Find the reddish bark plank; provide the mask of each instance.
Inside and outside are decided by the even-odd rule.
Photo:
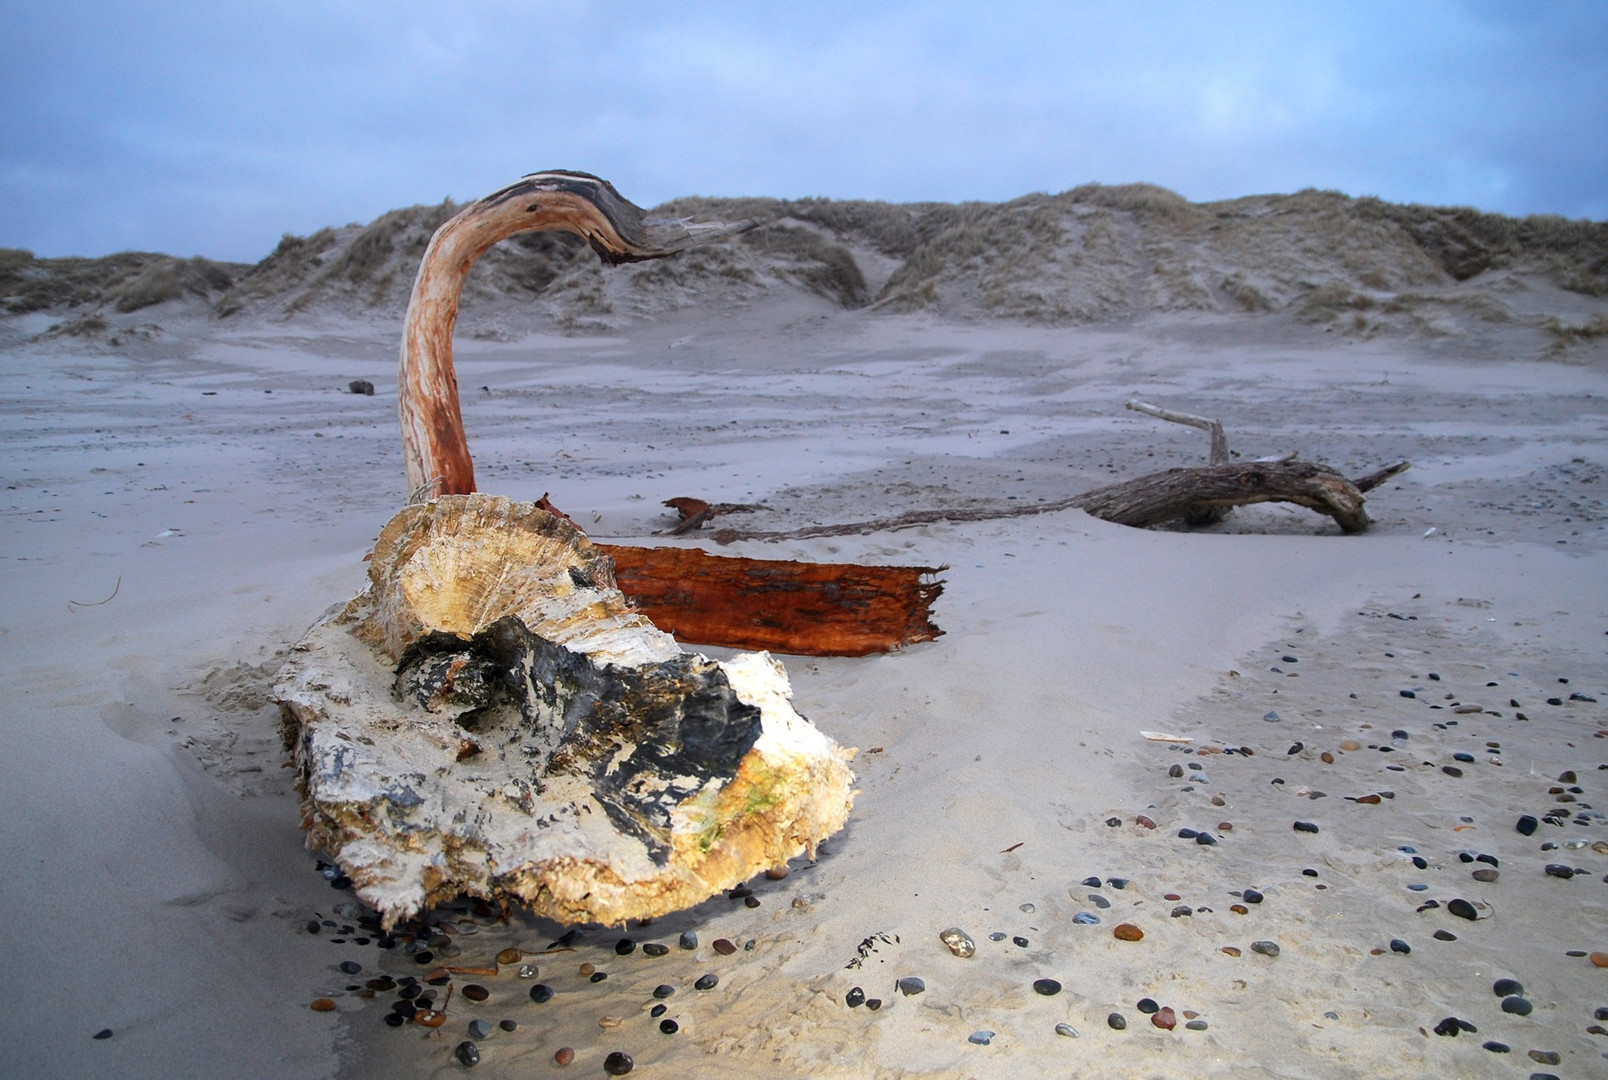
[[[615,580],[622,592],[658,627],[689,643],[820,656],[862,656],[932,639],[943,633],[931,619],[930,607],[944,588],[936,576],[946,567],[873,566],[854,564],[826,564],[710,555],[700,549],[672,547],[649,548],[598,544],[615,562]]]

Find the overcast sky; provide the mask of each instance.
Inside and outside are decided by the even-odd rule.
[[[686,194],[993,201],[1096,182],[1157,182],[1196,201],[1317,186],[1400,201],[1468,205],[1506,213],[1608,218],[1608,2],[1393,0],[1348,3],[1148,2],[920,2],[905,0],[607,3],[582,0],[255,0],[6,0],[0,4],[0,244],[57,256],[139,249],[255,262],[288,233],[370,219],[399,205],[478,197],[527,172],[558,166],[600,173],[642,206]]]

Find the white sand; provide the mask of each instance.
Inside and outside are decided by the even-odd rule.
[[[510,970],[482,1006],[457,998],[438,1033],[380,1023],[394,993],[367,1000],[342,990],[382,971],[423,974],[407,957],[304,932],[346,898],[314,873],[266,693],[278,652],[363,583],[362,555],[404,494],[393,395],[395,327],[328,320],[233,327],[171,316],[165,336],[125,348],[25,340],[45,319],[8,319],[0,391],[6,479],[0,570],[3,879],[6,1072],[36,1077],[448,1076],[470,1018],[520,1022],[481,1041],[481,1075],[549,1075],[556,1046],[573,1045],[580,1074],[597,1076],[610,1049],[631,1052],[641,1076],[1210,1076],[1267,1077],[1601,1075],[1608,1037],[1585,1032],[1608,997],[1608,973],[1565,951],[1608,949],[1608,857],[1588,848],[1542,852],[1541,841],[1608,840],[1608,820],[1517,834],[1514,820],[1553,807],[1552,778],[1576,769],[1584,803],[1608,804],[1608,704],[1543,701],[1575,690],[1608,703],[1608,356],[1599,344],[1551,361],[1518,331],[1478,339],[1341,341],[1278,319],[1161,319],[1128,329],[1048,329],[843,311],[802,299],[741,309],[683,311],[608,337],[459,340],[459,377],[482,489],[555,502],[599,538],[641,538],[671,521],[659,500],[682,494],[773,508],[730,524],[765,529],[857,520],[947,503],[1013,506],[1204,457],[1204,437],[1122,410],[1129,395],[1224,419],[1232,447],[1248,456],[1293,450],[1358,474],[1405,456],[1415,468],[1369,497],[1377,528],[1352,538],[1303,509],[1254,507],[1205,534],[1130,531],[1072,512],[732,550],[769,557],[949,564],[938,641],[880,658],[787,661],[801,712],[859,755],[860,795],[851,824],[812,867],[756,886],[758,909],[720,898],[629,935],[668,943],[696,928],[697,954],[614,957],[615,931],[590,928],[573,951],[537,960],[559,998],[537,1007]],[[540,952],[560,929],[518,919],[455,939],[469,964],[513,943]],[[1144,728],[1256,753],[1196,756],[1139,738]],[[1503,1015],[1490,981],[1520,978],[1535,1013]],[[662,1036],[644,1010],[662,981],[681,1032]],[[1490,905],[1478,923],[1415,907],[1457,897]],[[1134,1006],[1145,995],[1180,1012],[1177,1031],[1157,1031]],[[979,941],[972,960],[950,957],[937,933],[958,924]],[[1462,849],[1499,856],[1499,882],[1473,882]],[[1422,1034],[1449,1015],[1480,1029],[1456,1038]],[[1191,761],[1210,776],[1190,791],[1166,767]],[[854,985],[886,1003],[879,1013],[842,1004]],[[1228,907],[1252,886],[1267,896],[1242,917]],[[1412,736],[1398,752],[1368,751],[1400,727]],[[1458,750],[1474,755],[1460,780],[1440,772]],[[1209,829],[1214,848],[1176,838],[1179,826]],[[1554,861],[1590,871],[1567,882],[1542,873]],[[718,936],[755,946],[724,958],[709,947]],[[1112,939],[1121,918],[1145,929],[1140,943]],[[1131,878],[1128,889],[1081,887],[1089,876]],[[918,998],[892,992],[905,974],[926,980]],[[597,985],[575,973],[586,960],[612,975]],[[1032,993],[1040,976],[1066,984],[1053,999]],[[1344,800],[1383,789],[1396,796],[1373,807]],[[381,388],[373,398],[343,392],[360,376]],[[1557,1051],[1562,1065],[1537,1066],[1528,1050]],[[703,971],[721,973],[715,991],[691,990]],[[1213,910],[1169,919],[1176,902]],[[1397,937],[1414,951],[1373,956]],[[1501,713],[1453,714],[1454,701]],[[1185,1008],[1210,1026],[1184,1031]]]

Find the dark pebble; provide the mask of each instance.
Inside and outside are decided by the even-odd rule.
[[[1194,839],[1199,835],[1197,830],[1185,827],[1180,829],[1177,834],[1178,837],[1184,839]]]
[[[995,1033],[989,1030],[979,1030],[968,1036],[968,1042],[977,1045],[990,1045]]]
[[[718,984],[719,976],[715,973],[711,972],[701,976],[697,979],[694,985],[696,990],[705,991],[712,989]]]
[[[1483,867],[1472,872],[1471,877],[1475,880],[1484,883],[1491,883],[1497,881],[1500,873],[1496,870],[1488,867]]]
[[[881,999],[877,998],[868,998],[865,1003],[866,1008],[870,1011],[874,1012],[880,1010],[883,1003]]]
[[[1535,833],[1539,824],[1538,819],[1531,815],[1522,815],[1518,820],[1515,827],[1517,831],[1523,835],[1529,836]]]
[[[1169,778],[1179,778],[1183,776],[1184,770],[1182,766],[1176,763],[1171,765],[1168,771]]]
[[[1447,1037],[1455,1037],[1461,1034],[1462,1028],[1455,1017],[1446,1017],[1433,1028],[1436,1035]]]
[[[343,973],[350,974],[356,974],[361,972],[362,968],[361,964],[355,961],[347,960],[340,963],[339,968]]]
[[[1510,1052],[1510,1047],[1506,1044],[1494,1040],[1490,1040],[1482,1044],[1482,1048],[1493,1053],[1505,1054]]]
[[[94,1034],[92,1038],[96,1040],[103,1040],[110,1039],[113,1035],[113,1029],[102,1029]]]
[[[662,1020],[659,1025],[660,1031],[665,1034],[675,1034],[679,1029],[679,1025],[675,1019],[666,1018]]]
[[[1213,835],[1207,832],[1201,832],[1195,838],[1196,845],[1209,846],[1215,846],[1218,841]]]
[[[698,946],[698,938],[695,932],[690,930],[680,933],[678,941],[679,947],[684,950],[695,950]]]
[[[852,1008],[856,1008],[865,1003],[866,999],[865,995],[861,987],[855,986],[845,996],[845,1001],[848,1007]]]
[[[669,952],[669,947],[661,943],[647,943],[642,946],[642,950],[645,955],[652,957],[661,957],[665,955]]]
[[[1293,743],[1286,752],[1287,756],[1299,753],[1304,749],[1304,743],[1298,741]]]
[[[1521,995],[1525,992],[1522,984],[1516,980],[1508,978],[1496,980],[1492,988],[1494,994],[1499,997],[1507,997],[1513,995]]]
[[[1277,957],[1280,953],[1280,946],[1275,942],[1263,940],[1264,941],[1253,941],[1250,947],[1252,951],[1264,955],[1271,957]]]
[[[1412,948],[1406,942],[1400,939],[1392,939],[1389,944],[1391,951],[1403,954],[1410,954]]]
[[[483,1019],[475,1019],[470,1022],[468,1026],[468,1032],[472,1039],[483,1039],[488,1037],[491,1033],[491,1025]]]
[[[1129,883],[1129,879],[1117,877],[1107,878],[1106,884],[1115,889],[1120,890],[1125,890]]]
[[[1556,877],[1562,879],[1569,879],[1576,875],[1573,868],[1560,864],[1547,864],[1544,869],[1547,875]]]
[[[722,955],[733,955],[737,950],[736,945],[728,939],[721,938],[716,940],[711,944],[716,952]]]
[[[751,895],[744,898],[744,903],[747,908],[758,908],[762,903],[759,897]]]
[[[423,992],[423,988],[415,983],[403,988],[399,993],[400,998],[404,1000],[411,1000],[420,996]]]
[[[608,974],[605,972],[598,971],[589,976],[589,981],[593,983],[598,983],[604,981],[608,978]]]
[[[1173,908],[1170,913],[1170,917],[1174,918],[1189,917],[1193,916],[1193,908],[1187,905],[1178,905]]]
[[[1314,823],[1302,821],[1295,821],[1293,827],[1295,831],[1315,834],[1319,832],[1319,827]]]
[[[1452,915],[1472,921],[1478,919],[1478,914],[1472,903],[1461,898],[1457,898],[1450,901],[1446,906],[1447,911]]]
[[[1428,869],[1428,863],[1423,857],[1414,855],[1411,859],[1412,864],[1419,869]]]
[[[474,1042],[465,1040],[458,1045],[454,1052],[455,1058],[466,1067],[472,1067],[478,1064],[480,1060],[480,1054],[478,1048]]]
[[[435,957],[428,949],[414,954],[414,958],[415,962],[421,965],[427,965],[433,963]]]
[[[309,920],[306,925],[307,932],[315,935],[320,933],[322,928],[321,923],[317,920]]]
[[[343,875],[335,878],[330,881],[331,887],[338,890],[349,889],[352,885],[352,879]]]
[[[1463,770],[1457,767],[1449,765],[1444,765],[1440,770],[1445,774],[1457,778],[1464,776]]]
[[[611,1076],[618,1076],[628,1074],[634,1067],[634,1062],[630,1055],[617,1051],[609,1054],[604,1061],[604,1071]]]
[[[669,984],[660,984],[653,989],[652,994],[653,998],[662,999],[672,996],[675,992],[675,987]]]
[[[1561,1063],[1561,1055],[1554,1051],[1538,1050],[1533,1049],[1528,1052],[1528,1056],[1539,1064],[1556,1065]]]
[[[668,1007],[664,1003],[660,1003],[653,1006],[650,1012],[650,1016],[656,1019],[663,1016]]]
[[[1246,889],[1241,895],[1245,903],[1250,904],[1258,904],[1262,903],[1264,899],[1264,895],[1256,889]]]
[[[1593,1014],[1594,1019],[1608,1021],[1608,1006],[1596,1008]],[[1515,992],[1523,992],[1521,990]]]
[[[574,1050],[569,1047],[560,1047],[554,1054],[554,1059],[557,1064],[561,1066],[567,1066],[574,1060]]]
[[[897,980],[896,987],[902,994],[908,997],[922,993],[925,989],[924,981],[918,977],[904,977]]]
[[[1443,929],[1437,929],[1432,935],[1435,939],[1448,942],[1457,940],[1456,936],[1450,932]]]
[[[1123,1030],[1128,1026],[1125,1018],[1121,1013],[1113,1012],[1108,1015],[1107,1020],[1108,1026],[1114,1030]]]
[[[1150,1015],[1158,1011],[1160,1007],[1158,1003],[1153,999],[1147,997],[1139,1000],[1136,1004],[1136,1008],[1143,1014]]]
[[[1105,824],[1109,827],[1119,827],[1122,823],[1122,818],[1113,816],[1105,820]]]
[[[1473,755],[1463,752],[1458,752],[1453,754],[1454,760],[1464,763],[1474,763],[1475,759]]]
[[[1410,698],[1408,699],[1416,698],[1415,692],[1410,690],[1399,690],[1399,695],[1404,698]]]
[[[636,944],[631,938],[623,938],[616,942],[615,949],[616,954],[621,956],[628,955],[635,951]]]
[[[1027,948],[1029,945],[1029,941],[1027,938],[1020,936],[1015,936],[1011,938],[1013,944],[1020,948]]]
[[[1096,888],[1100,887],[1102,883],[1101,879],[1097,877],[1089,877],[1084,879],[1081,883],[1084,887]]]
[[[1045,996],[1053,996],[1061,992],[1062,984],[1055,979],[1043,978],[1034,981],[1033,988],[1039,994]]]
[[[469,1000],[477,1002],[482,1002],[488,999],[489,995],[489,990],[485,987],[479,984],[468,984],[463,987],[461,992],[463,996]]]
[[[546,984],[541,983],[537,983],[530,988],[529,995],[532,1001],[539,1004],[550,1001],[554,995],[554,990]]]
[[[406,1018],[400,1014],[395,1012],[390,1012],[383,1017],[383,1021],[386,1025],[397,1029],[406,1023]]]
[[[1534,1006],[1526,999],[1519,996],[1510,996],[1504,998],[1501,1003],[1501,1008],[1503,1012],[1521,1016],[1528,1016],[1532,1011]]]
[[[505,1032],[512,1032],[516,1030],[518,1026],[517,1022],[511,1019],[503,1019],[498,1023],[499,1028]]]

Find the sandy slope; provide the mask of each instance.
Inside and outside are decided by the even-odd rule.
[[[760,305],[677,311],[597,337],[460,338],[460,383],[482,487],[502,495],[551,497],[597,536],[641,538],[670,520],[658,502],[675,494],[769,505],[740,524],[778,529],[945,504],[1011,507],[1202,456],[1201,439],[1121,409],[1129,395],[1224,418],[1232,447],[1248,456],[1294,449],[1357,473],[1405,456],[1415,467],[1369,499],[1379,527],[1352,539],[1307,512],[1259,507],[1204,535],[1126,530],[1071,513],[738,549],[763,556],[949,563],[938,641],[887,657],[789,662],[801,711],[862,756],[855,819],[814,866],[757,886],[758,909],[723,899],[627,934],[670,943],[689,927],[703,939],[696,954],[614,956],[615,932],[596,929],[538,965],[560,996],[538,1007],[508,971],[480,1007],[458,998],[437,1035],[380,1023],[393,993],[368,1001],[344,990],[381,971],[422,971],[405,956],[304,931],[341,902],[303,850],[266,690],[277,652],[362,582],[362,555],[404,493],[394,417],[394,328],[343,319],[221,324],[160,312],[164,333],[120,347],[37,335],[47,316],[7,320],[0,393],[6,486],[0,506],[4,877],[7,1061],[29,1076],[456,1075],[451,1053],[473,1016],[521,1024],[482,1041],[482,1074],[546,1075],[559,1044],[592,1076],[609,1049],[629,1050],[643,1075],[1252,1076],[1593,1075],[1608,1039],[1585,1031],[1608,998],[1608,973],[1565,951],[1608,949],[1608,858],[1589,848],[1541,852],[1542,840],[1608,840],[1602,818],[1519,836],[1513,820],[1555,805],[1551,779],[1574,768],[1585,804],[1603,805],[1608,705],[1543,700],[1573,690],[1608,703],[1608,373],[1599,343],[1547,360],[1531,328],[1504,324],[1454,338],[1340,337],[1283,318],[1166,317],[1123,326],[1057,328],[853,311],[804,295]],[[540,952],[560,931],[526,921],[475,927],[451,910],[463,961],[482,961],[510,943]],[[1208,1021],[1206,1031],[1156,1031],[1133,1006],[1144,995]],[[1137,736],[1165,728],[1255,755],[1188,755]],[[1488,984],[1501,975],[1524,981],[1534,1014],[1504,1016]],[[682,1031],[665,1037],[642,1012],[661,981]],[[1460,897],[1490,905],[1474,924],[1417,904]],[[957,924],[979,939],[977,958],[952,958],[936,935]],[[1500,880],[1476,884],[1458,851],[1497,855]],[[1480,1028],[1457,1038],[1420,1034],[1452,1014]],[[842,1005],[853,985],[887,1003],[878,1014]],[[1142,943],[1111,938],[1119,916],[1146,930]],[[1247,887],[1267,897],[1242,917],[1228,908]],[[1175,837],[1180,825],[1213,831],[1212,848]],[[709,945],[722,935],[755,947],[722,958]],[[1567,882],[1543,874],[1550,861],[1590,871]],[[1185,761],[1203,764],[1204,782],[1166,775]],[[917,998],[892,992],[904,974],[927,981]],[[1045,999],[1029,983],[1048,975],[1067,989]],[[1373,807],[1344,800],[1388,788],[1396,796]],[[352,377],[376,382],[374,398],[343,392]],[[576,974],[586,960],[612,976],[595,985]],[[1529,1049],[1559,1052],[1562,1066],[1535,1066]],[[714,991],[689,986],[705,970],[722,974]],[[1248,951],[1260,939],[1281,943],[1277,959]],[[1370,955],[1396,937],[1413,953]],[[1440,771],[1471,750],[1462,779]],[[330,993],[337,1013],[307,1009]]]

